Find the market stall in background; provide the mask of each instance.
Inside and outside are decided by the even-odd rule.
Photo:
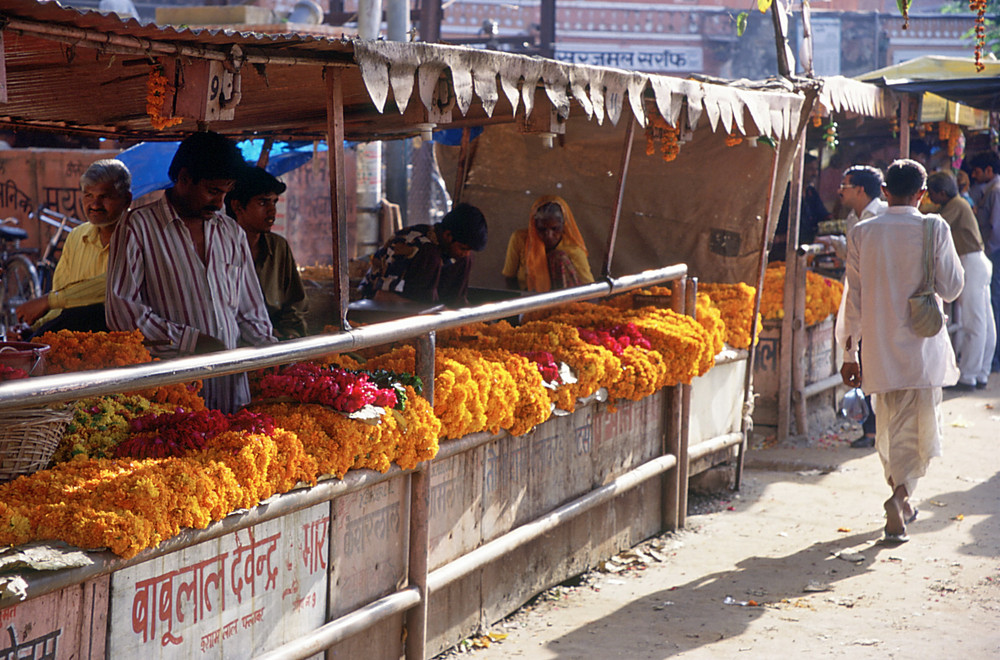
[[[818,86],[724,84],[676,79],[460,48],[156,27],[24,0],[2,0],[7,91],[0,120],[11,125],[132,139],[174,139],[203,126],[237,137],[326,139],[334,282],[326,333],[268,346],[151,363],[137,333],[47,336],[49,375],[0,383],[0,410],[34,410],[50,425],[70,413],[54,465],[1,486],[2,542],[15,545],[8,561],[60,570],[13,573],[3,578],[3,614],[15,653],[31,648],[56,657],[119,657],[131,652],[158,657],[313,657],[395,657],[433,654],[509,613],[532,595],[663,529],[683,527],[689,468],[718,451],[741,460],[749,425],[756,316],[767,246],[788,172]],[[486,127],[476,147],[441,157],[454,197],[483,207],[497,242],[476,265],[474,283],[493,283],[507,234],[526,220],[527,190],[564,195],[579,213],[597,284],[354,328],[347,325],[349,240],[344,142],[425,135],[444,126]],[[204,410],[196,393],[200,378],[244,371],[253,373],[255,403],[231,417]],[[148,82],[183,69],[188,84],[150,103]]]
[[[857,80],[834,77],[823,78],[823,87],[802,138],[803,149],[817,160],[818,176],[811,184],[830,217],[814,228],[816,237],[844,234],[847,209],[840,203],[838,189],[845,170],[853,165],[871,165],[882,170],[899,157],[912,157],[925,165],[929,173],[941,169],[957,172],[968,155],[991,149],[996,136],[995,112],[1000,106],[996,74],[1000,71],[996,62],[984,61],[985,71],[977,72],[974,58],[927,56],[859,76]],[[834,339],[836,302],[829,313],[831,296],[838,299],[845,266],[831,249],[804,239],[789,243],[788,250],[773,258],[765,282],[761,314],[765,325],[755,366],[755,390],[761,397],[755,411],[755,422],[761,427],[773,427],[775,441],[824,428],[834,419],[843,389],[838,372],[842,357]],[[789,215],[792,219],[799,205],[792,203]],[[936,210],[928,204],[924,211]],[[955,314],[950,314],[954,329]]]

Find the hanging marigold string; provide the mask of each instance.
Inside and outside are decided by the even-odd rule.
[[[663,160],[668,162],[677,158],[680,150],[679,135],[680,131],[667,123],[665,119],[656,113],[649,113],[649,122],[646,128],[646,155],[653,155],[655,151],[655,143],[659,142]]]
[[[988,0],[969,0],[969,9],[976,12],[975,27],[975,49],[974,53],[976,70],[980,72],[984,70],[985,66],[982,61],[982,56],[986,40],[985,13],[987,8]]]
[[[163,66],[158,63],[151,66],[147,82],[146,110],[154,129],[161,130],[174,126],[182,122],[182,117],[166,116],[163,113],[167,92],[175,90],[165,76]]]

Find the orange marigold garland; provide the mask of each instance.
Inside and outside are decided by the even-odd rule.
[[[699,292],[708,296],[713,306],[718,310],[725,325],[725,342],[735,349],[749,349],[751,340],[750,331],[753,314],[753,303],[756,292],[755,287],[742,283],[730,284],[708,283],[699,283]],[[758,317],[756,324],[755,342],[763,326]]]
[[[153,358],[144,345],[144,337],[140,331],[86,332],[60,330],[46,333],[37,338],[36,342],[48,345],[50,349],[46,355],[46,373],[52,374],[103,369],[151,362]],[[186,384],[167,385],[128,393],[142,397],[159,404],[178,406],[188,410],[204,410],[204,401],[199,395],[202,385],[201,380]]]
[[[659,142],[663,160],[668,162],[676,159],[680,152],[679,130],[667,123],[665,119],[656,112],[651,112],[648,116],[649,120],[646,129],[646,155],[653,155],[655,151],[655,143]]]
[[[147,79],[146,112],[154,129],[161,130],[180,124],[184,119],[164,114],[164,106],[168,92],[176,91],[164,75],[164,67],[158,63],[151,66]]]
[[[805,321],[806,325],[814,325],[838,311],[843,291],[843,284],[810,271],[806,271],[806,298]],[[761,298],[761,315],[764,320],[775,320],[784,318],[784,283],[786,271],[785,264],[778,262],[767,267],[765,274],[764,287]]]

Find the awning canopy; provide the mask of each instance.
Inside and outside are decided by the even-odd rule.
[[[974,58],[936,56],[924,56],[857,76],[858,80],[871,82],[892,91],[914,94],[932,93],[954,102],[986,111],[1000,111],[1000,61],[989,59],[983,60],[984,70],[977,73]]]
[[[642,125],[652,103],[668,121],[676,121],[684,107],[691,126],[704,114],[713,130],[784,139],[793,134],[804,97],[788,84],[716,84],[600,67],[576,65],[506,53],[419,43],[364,42],[294,33],[272,35],[224,29],[182,29],[123,20],[111,14],[65,8],[55,2],[0,0],[6,102],[0,102],[0,125],[138,139],[177,139],[199,127],[193,118],[161,131],[153,128],[147,111],[147,82],[151,68],[161,65],[179,73],[176,79],[189,82],[198,63],[213,62],[237,77],[232,120],[211,119],[211,128],[229,135],[322,138],[327,134],[327,88],[323,77],[336,68],[342,77],[345,138],[355,141],[411,136],[433,124],[443,128],[516,121],[515,117],[532,117],[532,130],[544,133],[546,122],[563,122],[571,112],[616,125],[623,112],[633,114]]]

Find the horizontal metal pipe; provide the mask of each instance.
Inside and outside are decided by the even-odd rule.
[[[506,431],[502,431],[498,434],[494,434],[484,431],[467,435],[457,439],[451,440],[441,444],[434,460],[441,460],[459,454],[466,452],[493,441],[510,436]]]
[[[843,378],[838,374],[836,374],[805,386],[802,391],[802,398],[808,399],[828,390],[843,384]]]
[[[722,352],[716,357],[715,366],[723,365],[735,362],[747,360],[750,352],[746,349],[727,349]]]
[[[430,573],[428,577],[428,592],[433,593],[438,590],[533,540],[538,538],[552,529],[608,501],[618,495],[676,466],[677,462],[675,455],[665,455],[647,462],[620,476],[611,482],[592,491],[558,508],[536,520],[516,528]]]
[[[742,443],[743,435],[741,432],[733,432],[700,442],[689,448],[688,455],[690,461],[696,460],[721,449]]]
[[[504,318],[554,305],[591,299],[675,279],[686,273],[686,264],[672,266],[577,287],[472,307],[420,315],[362,327],[335,334],[316,335],[258,347],[240,348],[207,355],[193,356],[98,371],[70,373],[11,381],[0,383],[0,411],[45,405],[75,399],[149,388],[236,373],[331,355],[411,338],[432,331]]]
[[[254,660],[301,660],[323,651],[351,636],[367,629],[390,616],[401,613],[420,603],[420,594],[414,586],[389,595],[351,612],[275,649],[254,657]]]

